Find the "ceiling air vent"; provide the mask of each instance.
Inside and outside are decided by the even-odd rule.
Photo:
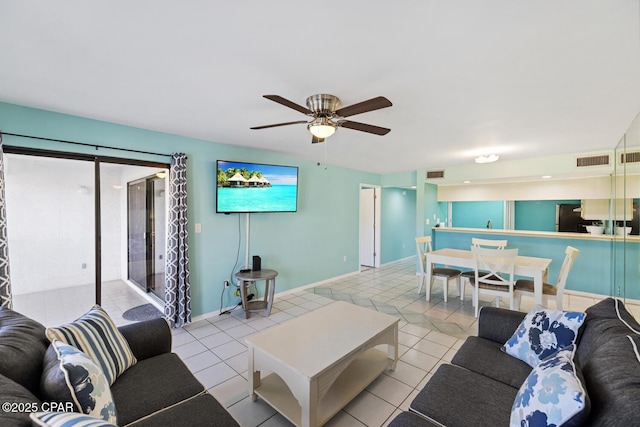
[[[610,157],[608,153],[603,155],[599,155],[583,157],[578,157],[576,160],[576,167],[584,167],[601,166],[610,164]]]
[[[621,164],[630,163],[640,163],[640,151],[635,151],[637,152],[633,152],[621,153],[620,158],[620,162]]]
[[[426,174],[426,179],[433,179],[444,178],[444,170],[439,170],[437,171],[427,171]]]

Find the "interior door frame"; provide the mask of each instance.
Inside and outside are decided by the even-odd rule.
[[[379,185],[361,183],[359,187],[359,197],[364,189],[373,189],[375,197],[374,206],[374,243],[373,247],[374,253],[374,268],[380,268],[381,240],[381,191],[382,187]],[[359,271],[362,271],[361,256],[361,252],[363,249],[361,243],[362,242],[361,217],[362,210],[365,208],[359,198],[359,252],[358,257]]]

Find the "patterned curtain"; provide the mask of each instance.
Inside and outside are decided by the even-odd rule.
[[[10,308],[12,308],[12,300],[9,267],[9,262],[6,215],[5,183],[4,174],[4,162],[2,146],[2,136],[0,133],[0,306]]]
[[[173,153],[170,170],[170,197],[167,245],[165,305],[165,316],[172,326],[178,328],[191,322],[189,260],[188,249],[187,184],[186,155],[182,153]]]

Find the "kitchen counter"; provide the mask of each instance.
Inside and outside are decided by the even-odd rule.
[[[601,234],[602,235],[594,235],[587,233],[556,232],[521,230],[488,229],[484,228],[443,227],[435,227],[432,231],[482,234],[505,235],[522,236],[543,237],[569,239],[604,240],[609,240],[633,242],[640,242],[640,236],[636,235],[629,235],[625,236]]]
[[[519,255],[553,259],[548,273],[551,283],[555,282],[564,258],[566,246],[576,247],[580,252],[567,281],[566,289],[584,293],[619,297],[640,300],[640,270],[638,266],[640,259],[640,236],[594,235],[583,233],[530,231],[526,230],[508,230],[479,228],[433,227],[432,233],[434,249],[448,248],[459,249],[470,249],[472,237],[480,237],[488,239],[508,239],[508,248],[519,248]]]

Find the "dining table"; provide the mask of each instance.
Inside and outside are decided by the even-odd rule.
[[[542,297],[543,283],[548,282],[548,269],[553,259],[518,255],[515,260],[515,269],[514,274],[520,276],[524,276],[532,278],[534,282],[534,295],[536,304],[542,304]],[[426,263],[425,274],[427,278],[431,277],[433,266],[436,264],[443,264],[448,267],[450,266],[474,269],[474,258],[471,250],[447,248],[443,248],[431,251],[426,254]],[[430,300],[430,289],[427,288],[426,299]],[[430,280],[426,280],[427,285],[430,286]]]

